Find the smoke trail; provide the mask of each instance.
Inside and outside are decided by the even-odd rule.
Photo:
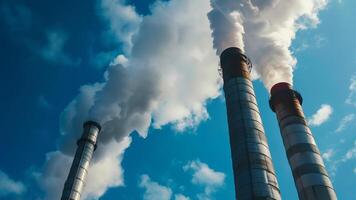
[[[210,9],[209,3],[205,0],[172,0],[168,2],[156,2],[151,11],[152,15],[144,16],[135,16],[135,13],[130,13],[128,19],[138,19],[139,28],[130,27],[135,33],[129,32],[122,41],[128,41],[128,45],[124,45],[128,54],[124,64],[120,60],[114,65],[109,66],[105,74],[103,82],[82,87],[78,96],[70,103],[61,116],[61,134],[59,151],[48,154],[40,181],[47,192],[46,199],[58,199],[60,192],[57,187],[62,185],[69,169],[71,157],[74,153],[76,139],[80,137],[83,121],[90,119],[98,121],[103,127],[99,140],[98,148],[94,157],[94,162],[89,171],[88,181],[85,191],[85,199],[98,198],[110,187],[118,186],[123,184],[122,171],[120,164],[124,151],[131,143],[130,134],[136,130],[143,138],[147,136],[148,129],[152,123],[154,128],[159,128],[170,123],[178,131],[195,127],[199,122],[208,118],[208,114],[205,105],[208,100],[218,96],[220,85],[216,65],[218,61],[213,49],[208,20],[206,16]],[[121,10],[132,11],[132,9],[126,9],[123,1],[103,0],[105,9],[112,6],[118,6]],[[111,16],[117,16],[112,13],[114,9],[110,9]],[[56,166],[60,161],[61,167]],[[94,177],[99,173],[101,177]],[[120,34],[126,34],[120,30]]]
[[[292,83],[293,76],[292,72],[296,64],[296,60],[289,49],[297,31],[303,29],[314,27],[319,23],[318,16],[318,12],[326,6],[328,0],[310,0],[306,1],[290,0],[211,0],[212,9],[208,15],[213,32],[214,46],[219,56],[226,47],[237,46],[244,50],[251,58],[254,65],[254,69],[261,78],[268,90],[277,82],[284,81]]]

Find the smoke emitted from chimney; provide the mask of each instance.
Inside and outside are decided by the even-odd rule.
[[[67,107],[61,115],[61,135],[59,149],[55,154],[49,154],[47,162],[44,167],[43,181],[52,187],[45,187],[48,193],[45,199],[58,199],[58,192],[54,186],[63,184],[70,164],[66,155],[74,155],[75,142],[80,136],[80,132],[83,121],[90,119],[96,121],[103,127],[98,140],[98,148],[93,159],[93,164],[89,170],[88,181],[84,193],[84,198],[98,198],[105,192],[108,187],[114,187],[123,184],[122,170],[120,165],[123,153],[130,143],[130,134],[135,131],[143,137],[147,136],[148,128],[153,124],[154,129],[170,124],[177,131],[193,128],[202,121],[209,117],[205,106],[207,101],[219,95],[220,81],[216,65],[218,61],[212,46],[212,40],[210,34],[209,22],[206,16],[210,9],[209,3],[204,0],[172,0],[168,2],[157,3],[152,7],[151,14],[143,17],[139,30],[132,41],[132,48],[124,65],[120,64],[109,66],[105,74],[103,82],[82,86],[78,95]],[[52,164],[58,160],[65,160],[63,167],[59,168]],[[96,180],[92,178],[96,173],[101,175]],[[111,1],[116,4],[124,1]],[[56,181],[56,184],[50,184],[51,180]],[[106,171],[111,173],[106,177]]]
[[[257,73],[261,78],[268,90],[276,83],[282,81],[292,83],[293,76],[292,72],[296,64],[296,60],[289,49],[297,31],[316,26],[319,22],[318,15],[319,11],[326,6],[327,0],[292,1],[284,0],[229,0],[223,1],[215,0],[211,0],[212,10],[208,15],[211,25],[214,42],[214,46],[219,56],[224,49],[232,46],[236,46],[244,50],[251,58],[252,62]]]

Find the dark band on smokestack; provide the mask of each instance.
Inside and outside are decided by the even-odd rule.
[[[223,76],[224,82],[227,82],[231,79],[238,77],[242,77],[250,80],[251,65],[250,61],[246,55],[245,56],[241,50],[241,49],[235,47],[231,47],[223,51],[220,57],[220,63],[223,70]]]
[[[335,200],[337,199],[336,195],[317,146],[312,135],[311,131],[308,126],[301,106],[303,101],[301,96],[297,91],[293,90],[290,84],[282,82],[273,86],[271,90],[270,107],[276,113],[281,133],[287,156],[293,175],[295,184],[297,188],[298,194],[300,200]]]
[[[248,58],[244,55],[240,49],[232,47],[227,49],[222,52],[220,59],[224,82],[224,89],[226,101],[231,150],[235,185],[236,199],[241,200],[277,200],[281,199],[280,192],[275,173],[269,149],[265,135],[263,125],[260,116],[252,83],[250,79],[251,64]]]
[[[101,125],[96,122],[92,121],[88,121],[83,124],[83,129],[84,127],[83,133],[81,137],[77,142],[78,147],[76,151],[74,159],[67,179],[65,183],[62,195],[61,200],[80,200],[85,183],[86,178],[88,173],[88,170],[92,157],[97,145],[97,137],[101,129]]]

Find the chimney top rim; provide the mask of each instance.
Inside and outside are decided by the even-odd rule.
[[[94,126],[98,128],[100,133],[102,127],[101,126],[99,123],[91,120],[87,120],[89,121],[84,122],[83,127],[90,126]]]
[[[221,54],[220,57],[222,57],[226,55],[227,54],[235,54],[235,53],[244,55],[243,51],[239,48],[237,47],[230,47],[225,49],[224,49]]]
[[[290,83],[286,82],[279,82],[272,86],[271,91],[270,89],[270,94],[272,95],[277,93],[281,91],[289,90],[293,90],[293,86]]]

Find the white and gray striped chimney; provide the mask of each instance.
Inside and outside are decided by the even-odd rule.
[[[250,76],[251,65],[249,60],[239,48],[231,47],[222,52],[220,59],[224,82],[224,90],[226,102],[232,161],[234,176],[236,199],[241,200],[281,200],[280,193],[268,145],[255,95],[254,90]]]

